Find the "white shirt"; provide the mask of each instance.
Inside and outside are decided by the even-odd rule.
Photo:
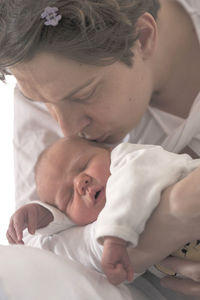
[[[145,144],[154,144],[161,145],[165,149],[172,152],[178,153],[182,150],[187,146],[188,146],[196,153],[200,156],[200,117],[199,119],[200,111],[200,90],[194,101],[187,119],[184,119],[174,115],[165,112],[150,106],[148,108],[142,119],[136,128],[130,132],[127,136],[125,140],[127,142]],[[190,16],[194,26],[197,36],[200,45],[200,0],[175,0],[180,3]]]

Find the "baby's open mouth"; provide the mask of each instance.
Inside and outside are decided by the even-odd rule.
[[[99,191],[97,191],[95,195],[95,199],[97,199],[101,191],[100,189]]]

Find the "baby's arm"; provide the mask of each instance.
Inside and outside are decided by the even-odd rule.
[[[61,231],[73,226],[74,224],[66,215],[59,210],[53,206],[39,201],[32,201],[32,203],[23,206],[16,211],[11,218],[9,226],[7,233],[7,238],[10,243],[23,243],[22,238],[22,232],[27,227],[30,234],[35,234],[36,230],[38,234],[45,235],[50,235],[55,234]],[[29,224],[30,225],[26,224],[28,219]],[[36,227],[36,221],[38,222]]]
[[[105,206],[98,218],[96,229],[96,237],[100,243],[104,244],[104,236],[114,236],[129,242],[133,247],[137,247],[139,235],[143,232],[146,223],[153,211],[159,203],[162,191],[168,186],[185,176],[191,169],[195,168],[199,165],[200,161],[191,164],[192,160],[188,155],[179,155],[172,153],[166,151],[159,146],[122,144],[117,150],[111,158],[111,174],[107,186],[107,201]],[[146,259],[146,263],[140,262],[136,269],[133,263],[134,272],[139,273],[146,269],[140,269],[141,266],[147,266],[152,259],[150,252],[146,251],[143,247],[139,253],[140,259]],[[131,255],[132,264],[134,259],[138,255]],[[105,273],[109,271],[102,265]],[[138,253],[138,249],[136,250],[129,253]],[[108,256],[104,260],[113,258]]]
[[[98,216],[96,230],[96,238],[102,244],[104,236],[116,236],[129,242],[133,247],[137,247],[139,236],[143,231],[147,221],[159,203],[163,191],[169,186],[173,184],[185,176],[200,164],[200,161],[192,161],[191,157],[187,155],[180,155],[168,152],[159,146],[149,145],[137,145],[124,143],[115,148],[111,155],[111,175],[107,182],[106,193],[106,203],[104,208]],[[196,164],[191,164],[191,162],[196,162]]]
[[[133,270],[129,256],[127,250],[127,242],[119,238],[113,237],[104,237],[104,246],[102,258],[102,268],[104,272],[108,279],[112,284],[117,285],[121,283],[126,280],[130,282],[131,281],[133,280]]]
[[[27,228],[30,234],[35,234],[36,229],[42,228],[46,226],[51,222],[53,221],[53,216],[51,212],[49,210],[37,203],[32,203],[25,205],[20,208],[12,215],[7,232],[7,238],[9,243],[12,244],[23,244],[23,230]]]

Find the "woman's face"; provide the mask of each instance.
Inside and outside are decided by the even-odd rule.
[[[134,53],[134,62],[132,67],[128,67],[121,63],[117,62],[108,66],[95,66],[83,64],[73,61],[63,57],[57,56],[51,54],[41,53],[34,57],[30,62],[22,63],[11,69],[11,71],[16,78],[20,89],[24,96],[33,101],[44,102],[52,115],[57,121],[65,136],[74,136],[78,135],[97,142],[118,143],[129,131],[135,127],[143,115],[151,97],[152,91],[152,78],[148,64],[146,60],[142,58],[139,47],[135,46]]]

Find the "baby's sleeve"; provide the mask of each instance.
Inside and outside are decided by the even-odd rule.
[[[44,207],[50,211],[52,213],[53,217],[53,221],[49,223],[46,227],[38,229],[36,232],[36,234],[46,235],[50,235],[55,234],[72,227],[76,225],[63,213],[59,210],[53,206],[42,202],[40,201],[31,201],[31,203],[35,203],[40,205]]]
[[[102,245],[104,236],[114,236],[122,239],[128,242],[131,246],[135,247],[138,243],[139,235],[143,232],[146,223],[152,213],[158,204],[163,190],[167,187],[185,176],[188,172],[187,164],[192,160],[190,156],[186,154],[179,155],[165,151],[162,147],[153,145],[136,145],[127,143],[123,143],[115,148],[111,155],[111,175],[108,181],[106,189],[106,203],[104,208],[98,217],[96,225],[96,238]]]

